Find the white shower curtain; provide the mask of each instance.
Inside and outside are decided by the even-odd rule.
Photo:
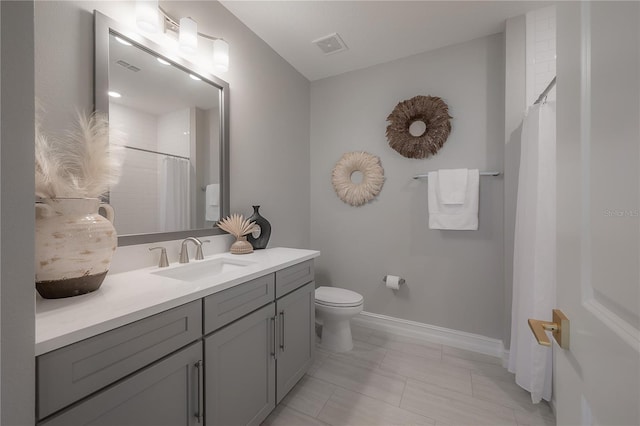
[[[161,175],[161,187],[159,188],[160,198],[160,225],[164,232],[184,230],[189,229],[190,213],[190,160],[168,156],[162,159],[162,163],[160,171]]]
[[[537,403],[542,399],[549,401],[551,397],[552,349],[548,347],[538,345],[526,321],[530,318],[550,321],[555,304],[556,288],[556,221],[556,139],[555,135],[556,109],[555,102],[537,104],[529,108],[522,127],[521,149],[515,230],[511,339],[508,370],[516,375],[516,383],[531,393],[532,402]]]

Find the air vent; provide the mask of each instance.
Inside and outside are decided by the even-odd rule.
[[[338,33],[334,33],[315,40],[311,42],[315,44],[322,50],[322,52],[326,55],[337,53],[343,51],[348,50],[348,48]]]
[[[136,67],[137,66],[132,65],[127,62],[123,60],[118,60],[116,63],[130,70],[131,71],[136,72],[140,71],[140,68]]]

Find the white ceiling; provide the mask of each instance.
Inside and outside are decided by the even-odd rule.
[[[252,1],[220,0],[223,5],[301,73],[312,81],[390,61],[423,52],[493,34],[503,32],[505,19],[549,5],[553,2],[531,1],[298,1]],[[349,49],[345,51],[325,56],[311,41],[338,32]]]

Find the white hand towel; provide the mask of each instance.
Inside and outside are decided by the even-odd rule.
[[[440,198],[439,189],[438,172],[430,172],[428,178],[428,193],[429,229],[456,230],[478,230],[478,224],[479,179],[479,171],[475,169],[468,170],[468,179],[464,204],[443,204]]]
[[[220,189],[219,191],[220,185],[218,184],[210,184],[206,186],[205,199],[205,219],[208,221],[218,221],[220,217],[219,197]]]
[[[466,193],[468,177],[469,176],[468,169],[464,168],[465,169],[446,169],[438,170],[438,178],[441,203],[446,205],[457,204],[464,204]]]

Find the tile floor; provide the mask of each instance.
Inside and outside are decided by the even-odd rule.
[[[501,366],[501,361],[496,358],[450,347],[384,333],[353,325],[354,349],[347,354],[332,354],[317,348],[316,361],[306,375],[264,422],[263,426],[348,425],[360,426],[417,425],[555,425],[555,420],[550,408],[544,401],[537,405],[531,403],[529,394],[515,384],[513,375]]]

